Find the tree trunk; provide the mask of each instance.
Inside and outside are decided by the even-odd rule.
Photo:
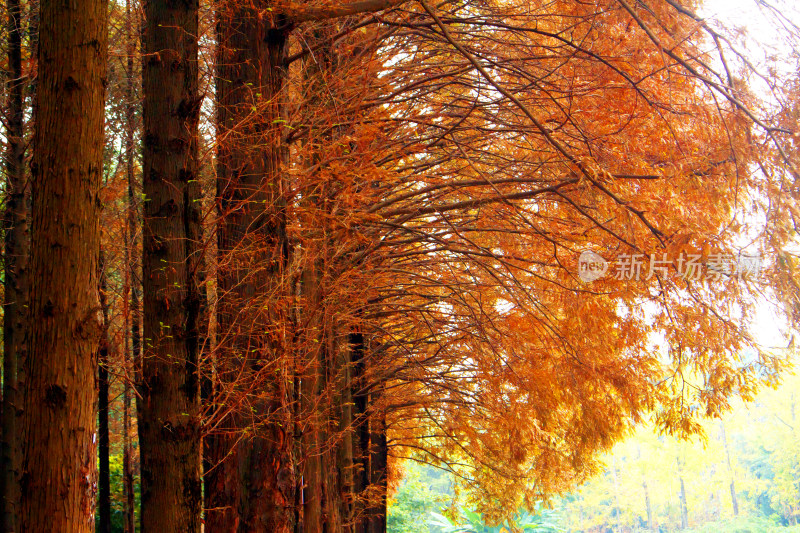
[[[683,462],[679,454],[677,461],[678,465],[678,471],[680,490],[679,494],[680,514],[680,529],[688,529],[688,510],[685,486],[684,480],[682,476],[683,468]]]
[[[212,468],[207,478],[210,507],[206,522],[209,532],[289,532],[294,530],[296,491],[292,457],[294,437],[287,429],[292,427],[289,397],[292,380],[287,373],[282,325],[286,324],[284,273],[288,255],[285,218],[284,173],[286,150],[282,142],[283,102],[288,28],[282,16],[272,13],[268,2],[257,2],[253,5],[232,5],[228,11],[218,13],[217,100],[217,134],[220,141],[217,156],[217,189],[220,218],[218,237],[219,261],[218,276],[218,378],[230,386],[235,372],[243,371],[246,379],[263,380],[247,386],[258,392],[246,400],[253,410],[236,412],[229,418],[231,436],[209,435]],[[250,438],[241,441],[233,450],[234,443],[248,426]],[[229,400],[236,404],[245,399],[241,397]]]
[[[197,178],[197,131],[201,99],[198,95],[198,0],[179,2],[154,0],[146,3],[143,42],[144,202],[143,253],[144,336],[147,342],[142,363],[139,422],[141,465],[141,529],[143,533],[199,533],[201,525],[201,436],[200,429],[198,320],[200,311],[200,292],[197,284],[199,205],[200,196]]]
[[[8,0],[8,60],[9,64],[6,167],[7,175],[7,191],[5,218],[4,283],[4,321],[2,419],[2,471],[0,475],[0,530],[9,533],[16,532],[20,497],[20,471],[21,453],[18,422],[21,414],[19,363],[25,356],[25,313],[27,296],[28,217],[26,201],[24,119],[22,56],[22,31],[21,26],[22,10],[19,0]]]
[[[646,523],[647,530],[652,531],[653,529],[653,525],[652,508],[650,499],[649,490],[646,480],[642,479],[642,484],[645,501],[646,508],[647,524]]]
[[[613,484],[613,493],[614,505],[617,529],[618,531],[622,531],[622,512],[619,494],[619,485],[618,472],[615,457],[612,456],[611,468]]]
[[[37,282],[30,287],[28,353],[24,363],[25,389],[23,421],[23,473],[20,524],[21,532],[52,532],[88,533],[93,531],[94,487],[96,480],[96,359],[100,329],[97,278],[99,245],[99,194],[103,164],[104,89],[107,64],[107,6],[105,0],[75,0],[68,4],[58,0],[42,0],[40,6],[37,98],[33,164],[30,275]]]
[[[354,476],[352,499],[356,504],[352,512],[355,533],[385,533],[387,523],[387,484],[388,448],[385,410],[381,403],[381,389],[367,380],[375,378],[368,373],[369,367],[375,364],[373,353],[368,356],[368,346],[363,332],[357,331],[350,334],[353,367],[352,392],[354,439],[352,465]]]
[[[97,533],[111,533],[110,452],[109,415],[109,350],[108,327],[109,314],[106,296],[105,256],[101,246],[99,260],[99,284],[98,288],[102,318],[102,328],[98,354],[98,481],[98,498],[97,507],[99,518]]]
[[[680,507],[681,529],[688,529],[688,511],[686,497],[685,484],[683,478],[679,476],[680,488]]]
[[[324,344],[322,337],[319,316],[305,317],[300,318],[307,328],[306,341],[302,345],[305,371],[302,375],[300,391],[300,409],[299,418],[304,424],[301,434],[301,457],[303,493],[303,532],[326,531],[323,527],[324,520],[323,509],[325,488],[324,481],[326,474],[323,469],[323,455],[330,454],[326,447],[327,434],[325,430],[327,413],[325,405],[320,405],[323,399],[325,369],[324,364],[325,355],[322,353]],[[303,307],[307,313],[318,315],[319,306],[318,273],[312,264],[305,272],[301,290],[304,296]]]
[[[136,130],[134,90],[134,57],[139,30],[134,21],[131,0],[126,0],[127,54],[125,95],[126,101],[125,128],[125,153],[127,188],[127,213],[125,259],[125,276],[124,305],[127,309],[125,316],[125,340],[124,365],[126,377],[124,381],[123,400],[123,490],[125,503],[124,508],[124,533],[135,533],[135,507],[133,454],[131,438],[133,426],[131,407],[131,378],[139,383],[140,330],[138,257],[140,253],[137,240],[139,214],[134,191],[135,185],[135,157],[134,134]]]
[[[128,381],[126,380],[123,392],[123,483],[124,509],[124,533],[135,533],[135,507],[134,478],[132,460],[131,431],[131,390]],[[126,355],[126,368],[130,367],[128,359]]]
[[[350,498],[353,502],[352,515],[355,519],[354,533],[367,533],[367,519],[368,515],[365,510],[368,505],[364,498],[370,485],[370,468],[369,461],[370,437],[368,416],[369,402],[368,386],[365,382],[366,367],[366,347],[364,334],[360,331],[355,331],[350,334],[349,339],[352,352],[353,375],[351,384],[353,403],[352,423],[354,428],[352,455],[351,459],[354,481]]]
[[[653,523],[652,508],[647,480],[644,469],[641,469],[641,480],[645,502],[646,516],[646,529],[652,532],[654,524]],[[636,458],[638,463],[641,463],[641,448],[637,445],[636,452]]]
[[[372,412],[370,418],[370,487],[372,494],[367,512],[367,533],[385,533],[387,524],[386,520],[387,514],[387,477],[388,453],[385,412],[378,404],[377,398],[372,397]]]
[[[735,485],[735,475],[732,467],[731,456],[726,433],[724,422],[720,421],[721,435],[726,455],[728,474],[729,472],[730,481],[729,485],[732,505],[734,516],[738,516],[739,510],[738,502]]]
[[[324,147],[340,136],[341,126],[321,129],[319,135],[309,134],[304,147],[307,153],[306,175],[300,190],[302,218],[296,222],[304,228],[301,240],[303,273],[301,282],[298,324],[302,326],[302,339],[296,359],[303,361],[301,408],[298,418],[302,426],[303,503],[304,532],[350,532],[352,527],[351,499],[353,463],[352,442],[352,386],[350,358],[351,350],[341,333],[341,309],[332,308],[330,295],[335,292],[329,272],[337,268],[332,223],[336,192],[334,186],[319,175],[320,164],[325,160]],[[339,31],[337,22],[324,22],[314,30],[312,43],[323,43],[306,60],[303,69],[307,105],[312,108],[342,109],[336,106],[338,93],[328,84],[338,67],[338,52],[332,48],[333,37]]]

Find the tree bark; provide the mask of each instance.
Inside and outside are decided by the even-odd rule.
[[[21,452],[18,430],[21,408],[19,364],[25,357],[26,326],[25,313],[28,288],[27,277],[27,259],[29,251],[26,194],[24,120],[24,82],[22,68],[22,30],[21,26],[22,10],[19,0],[9,0],[7,5],[8,17],[8,60],[9,66],[6,170],[7,174],[7,193],[4,223],[5,236],[4,265],[4,319],[2,419],[2,471],[0,475],[0,530],[9,533],[16,532],[20,498],[20,474]]]
[[[292,427],[289,397],[292,380],[287,372],[282,329],[286,317],[284,275],[288,254],[285,217],[284,172],[286,151],[282,141],[283,106],[288,27],[284,18],[270,10],[270,3],[261,1],[251,5],[235,5],[218,14],[217,97],[217,135],[220,140],[217,155],[217,193],[220,216],[218,232],[219,265],[218,270],[218,378],[231,386],[234,373],[243,370],[246,379],[262,380],[248,385],[255,395],[247,394],[252,410],[235,412],[229,419],[230,435],[209,435],[212,469],[206,479],[210,492],[206,524],[209,532],[293,532],[297,491],[292,458],[294,437],[288,429]],[[234,445],[246,428],[251,436]],[[231,401],[238,403],[245,398],[235,396]]]
[[[369,395],[366,381],[366,363],[367,349],[363,332],[359,331],[352,331],[349,336],[353,369],[353,374],[351,384],[353,403],[352,423],[354,428],[353,443],[350,460],[354,479],[352,490],[350,497],[353,502],[353,508],[350,515],[355,519],[354,528],[354,533],[367,533],[367,519],[368,515],[365,509],[368,503],[364,498],[370,485],[370,468],[369,461],[370,439],[368,412],[369,408]]]
[[[30,287],[28,353],[22,368],[25,376],[21,514],[21,532],[63,531],[73,533],[93,532],[94,486],[96,479],[96,360],[100,326],[97,292],[97,272],[100,241],[99,213],[103,155],[104,89],[107,64],[107,6],[105,0],[75,0],[68,4],[59,0],[42,0],[40,6],[37,98],[33,164],[30,275],[37,282]]]
[[[351,349],[342,335],[341,313],[329,299],[334,290],[330,273],[336,266],[334,230],[330,221],[334,219],[336,187],[319,176],[320,163],[324,167],[325,154],[321,146],[328,145],[341,135],[342,126],[321,129],[318,135],[310,134],[304,147],[308,154],[307,174],[299,194],[303,200],[300,210],[305,216],[297,223],[304,228],[301,240],[303,273],[300,288],[299,319],[303,341],[299,346],[298,360],[303,361],[302,388],[299,419],[302,429],[301,453],[303,472],[303,507],[304,531],[350,532],[352,528],[351,498],[353,465],[352,440],[352,384],[350,362]],[[339,32],[338,22],[327,22],[318,26],[313,33],[313,42],[323,43],[312,56],[307,57],[303,68],[307,105],[316,109],[338,109],[337,91],[328,85],[339,66],[339,54],[332,46],[333,37]]]
[[[141,532],[146,533],[200,533],[202,513],[201,488],[201,437],[200,428],[198,320],[200,311],[200,293],[197,281],[199,206],[200,193],[197,178],[197,132],[201,99],[198,94],[198,1],[173,2],[164,0],[146,1],[143,37],[144,206],[143,251],[144,338],[147,342],[142,363],[139,422],[141,465]]]

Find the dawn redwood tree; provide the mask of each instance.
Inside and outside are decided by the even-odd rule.
[[[42,0],[40,5],[37,94],[36,98],[32,193],[30,276],[36,281],[30,285],[28,353],[23,363],[24,387],[22,490],[19,531],[26,532],[61,531],[88,533],[94,530],[94,485],[96,481],[96,357],[101,324],[97,290],[97,272],[100,241],[99,221],[99,194],[102,172],[104,104],[107,55],[107,5],[105,0],[76,0],[69,4],[56,0]]]
[[[201,99],[198,95],[198,1],[176,2],[153,0],[145,3],[143,41],[143,186],[144,208],[143,243],[143,314],[144,318],[142,374],[140,383],[139,422],[142,497],[141,530],[145,533],[199,532],[201,524],[201,461],[198,359],[198,322],[200,311],[198,277],[199,183],[197,179],[197,130]]]
[[[233,532],[239,523],[240,531],[260,531],[289,532],[294,528],[295,486],[291,455],[292,448],[291,421],[287,403],[284,349],[282,329],[287,314],[281,309],[285,266],[288,256],[285,221],[285,148],[282,141],[283,106],[289,22],[285,15],[270,13],[270,2],[259,2],[254,6],[236,2],[218,9],[217,32],[219,41],[216,59],[217,115],[217,193],[220,216],[218,231],[219,269],[218,326],[221,340],[218,345],[218,374],[227,387],[237,375],[247,381],[264,372],[269,377],[254,396],[252,413],[233,412],[226,423],[233,426],[232,438],[210,434],[208,447],[211,470],[206,479],[210,510],[206,522],[210,531]],[[250,427],[258,428],[239,442],[240,430]],[[264,422],[258,419],[269,413],[271,417]]]

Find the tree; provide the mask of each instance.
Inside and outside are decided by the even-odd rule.
[[[216,58],[217,116],[216,127],[219,138],[217,152],[217,200],[220,211],[218,234],[218,356],[219,391],[254,390],[247,404],[238,406],[239,396],[218,397],[219,406],[237,406],[225,419],[228,435],[210,435],[211,472],[206,476],[211,512],[207,523],[212,530],[231,531],[241,522],[241,530],[287,532],[293,530],[296,483],[291,461],[292,443],[289,401],[291,378],[287,375],[282,326],[288,318],[285,310],[287,245],[284,196],[285,150],[281,137],[282,129],[288,22],[280,13],[258,14],[262,10],[271,11],[271,3],[263,2],[252,6],[236,4],[218,6],[217,21],[218,48]]]
[[[198,1],[176,3],[157,0],[146,3],[143,42],[143,191],[144,201],[143,244],[143,355],[140,391],[139,428],[141,452],[142,532],[200,532],[202,517],[200,388],[199,379],[200,324],[201,320],[199,229],[200,222],[197,147],[197,132],[201,99],[198,94]]]
[[[96,481],[96,357],[100,330],[97,273],[100,240],[98,194],[101,185],[104,105],[104,82],[106,74],[106,3],[102,0],[82,0],[69,6],[59,1],[43,0],[40,5],[37,97],[33,163],[30,274],[35,283],[30,285],[28,351],[22,368],[25,376],[23,426],[22,494],[20,520],[20,531],[64,531],[87,533],[93,530],[93,486]]]

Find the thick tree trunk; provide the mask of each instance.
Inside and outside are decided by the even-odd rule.
[[[352,488],[352,428],[350,348],[339,333],[342,327],[338,322],[342,316],[329,300],[333,290],[330,271],[335,268],[335,246],[331,224],[335,187],[318,175],[319,164],[326,158],[319,146],[333,142],[341,128],[329,128],[318,136],[310,135],[305,146],[308,155],[307,176],[301,191],[303,219],[298,223],[304,228],[302,265],[304,270],[300,287],[300,314],[298,321],[303,331],[297,357],[303,364],[300,422],[302,426],[301,452],[303,471],[303,507],[304,531],[349,532],[352,527],[349,492]],[[324,43],[306,62],[303,69],[306,86],[305,93],[312,108],[335,107],[334,93],[328,83],[338,66],[338,56],[331,46],[332,37],[337,31],[337,23],[323,23],[313,32],[314,42]]]
[[[282,143],[283,99],[288,28],[282,16],[272,13],[267,2],[257,2],[253,5],[235,5],[218,14],[217,101],[217,134],[220,141],[217,157],[218,204],[221,210],[218,237],[220,261],[218,272],[218,377],[222,383],[231,386],[234,374],[244,370],[244,380],[258,380],[247,386],[257,392],[246,400],[252,411],[239,410],[230,417],[231,437],[218,434],[209,436],[210,470],[207,481],[210,508],[205,521],[209,532],[289,532],[294,530],[296,493],[292,456],[294,442],[289,398],[292,381],[287,370],[282,326],[286,319],[284,275],[288,254],[285,217],[284,170],[286,151]],[[245,428],[249,436],[232,449]],[[235,397],[228,400],[237,403],[245,399]]]
[[[20,525],[21,532],[52,532],[88,533],[94,530],[94,485],[96,481],[96,358],[100,328],[97,282],[98,253],[100,244],[99,214],[103,153],[104,91],[107,62],[107,6],[105,0],[75,0],[68,4],[59,0],[42,0],[40,7],[37,98],[33,164],[30,275],[37,282],[30,287],[28,353],[23,366],[24,386],[22,489]]]
[[[5,218],[4,289],[2,429],[2,471],[0,475],[0,531],[11,533],[17,531],[17,519],[19,511],[21,450],[18,432],[21,409],[19,362],[24,359],[26,326],[25,313],[27,296],[28,217],[26,202],[24,120],[22,53],[21,5],[19,0],[8,0],[8,60],[9,64],[6,167],[7,177],[7,192]]]
[[[109,314],[106,296],[105,257],[101,246],[99,262],[99,297],[102,316],[102,329],[98,353],[98,494],[97,509],[99,519],[97,533],[111,533],[110,445],[109,422],[109,347],[108,328]]]
[[[199,203],[200,196],[197,178],[197,129],[201,100],[198,95],[198,0],[182,2],[151,0],[146,3],[143,38],[144,206],[143,249],[144,338],[148,340],[143,353],[139,421],[141,468],[141,529],[143,533],[199,533],[201,525],[201,436],[200,429],[198,319],[200,311],[200,294],[197,282]]]
[[[216,433],[207,436],[204,441],[204,507],[204,516],[205,532],[235,533],[238,531],[239,517],[238,506],[240,485],[238,476],[237,439],[235,434],[236,428],[230,427],[224,432],[218,427]]]

